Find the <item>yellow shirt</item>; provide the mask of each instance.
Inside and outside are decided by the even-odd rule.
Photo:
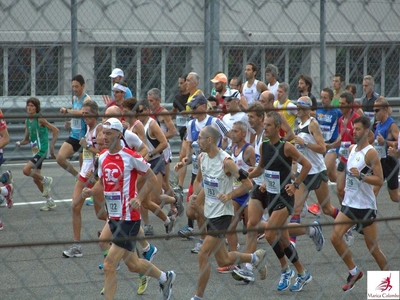
[[[189,96],[188,99],[187,103],[191,102],[192,98],[196,95],[200,93],[201,93],[203,92],[199,89],[197,89],[194,93]],[[190,111],[191,109],[187,104],[186,107],[186,111]]]

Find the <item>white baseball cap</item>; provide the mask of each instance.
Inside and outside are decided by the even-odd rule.
[[[117,76],[121,76],[124,77],[124,73],[121,69],[117,68],[115,68],[109,76],[109,77],[114,78],[119,77]]]
[[[121,122],[116,118],[110,118],[103,122],[103,128],[108,129],[113,129],[119,131],[119,132],[123,132],[123,126]]]

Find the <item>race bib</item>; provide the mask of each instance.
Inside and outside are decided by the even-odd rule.
[[[324,141],[329,141],[331,138],[331,130],[329,125],[320,125],[321,131]]]
[[[299,152],[304,155],[305,155],[306,149],[307,148],[302,145],[298,144],[296,144],[296,147]]]
[[[211,200],[218,201],[218,200],[217,196],[219,191],[218,184],[218,179],[208,177],[203,175],[204,177],[203,181],[205,194],[206,198]]]
[[[200,156],[201,150],[197,142],[193,142],[192,145],[193,152],[192,156],[193,174],[197,174],[198,168],[198,159],[197,161],[199,154]]]
[[[37,141],[33,142],[30,143],[31,147],[31,148],[33,155],[36,155],[39,151],[38,144],[37,146]]]
[[[72,118],[71,121],[71,128],[74,129],[79,129],[80,131],[81,127],[81,119],[77,118]]]
[[[190,121],[190,117],[185,117],[181,114],[178,114],[176,117],[176,125],[179,127],[187,127],[188,122]]]
[[[387,157],[386,152],[386,143],[385,141],[383,145],[379,145],[379,144],[375,139],[374,146],[375,150],[377,151],[380,158],[385,158]]]
[[[341,142],[340,148],[339,150],[339,154],[345,158],[348,158],[349,154],[349,149],[351,145],[351,142]]]
[[[107,210],[109,215],[109,217],[114,217],[118,218],[122,217],[122,210],[121,193],[119,192],[104,192]]]
[[[274,194],[279,194],[280,192],[280,172],[278,171],[265,170],[266,183],[266,187],[268,192]]]
[[[365,112],[364,110],[364,116],[368,117],[370,119],[371,125],[371,127],[374,122],[375,116],[374,112]]]
[[[93,156],[92,152],[91,152],[88,150],[84,148],[83,151],[83,160],[87,161],[90,160],[90,161],[93,160]]]
[[[353,176],[352,176],[350,172],[346,171],[346,184],[345,186],[346,190],[352,190],[357,191],[359,187],[359,183],[360,183],[359,179]]]
[[[254,182],[258,185],[260,185],[264,183],[264,177],[265,176],[261,175],[260,176],[253,178]],[[260,158],[260,155],[259,154],[255,154],[256,158],[256,162],[255,166],[258,166]]]

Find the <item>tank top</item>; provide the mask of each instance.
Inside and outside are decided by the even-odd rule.
[[[234,210],[232,200],[225,203],[221,202],[217,197],[218,194],[226,194],[232,191],[234,176],[226,176],[224,169],[224,163],[226,159],[232,159],[224,150],[219,149],[218,154],[211,159],[206,152],[201,153],[200,157],[205,197],[204,214],[206,218],[215,218],[227,215],[234,216]]]
[[[313,151],[303,146],[296,144],[297,150],[305,156],[310,162],[312,167],[308,174],[313,175],[311,174],[316,174],[326,170],[324,159],[322,154]],[[303,139],[306,143],[316,144],[314,136],[310,133],[309,128],[310,121],[315,119],[311,117],[304,123],[299,123],[297,131],[298,131],[297,135]],[[302,166],[299,162],[297,165],[297,172],[301,172]]]
[[[83,150],[83,159],[82,166],[80,171],[80,175],[85,178],[86,177],[86,173],[90,170],[94,170],[94,163],[96,158],[96,154],[93,153],[85,148]],[[87,126],[87,131],[85,137],[87,143],[92,146],[98,149],[98,146],[96,140],[96,133],[97,129],[100,124],[99,122],[92,130],[89,130],[89,126]]]
[[[200,92],[201,94],[201,90],[199,89],[197,89],[193,94],[188,97],[187,103],[191,102],[191,101],[195,95],[199,94]],[[191,111],[191,109],[187,104],[186,107],[186,111]]]
[[[151,122],[155,122],[155,120],[151,118],[148,118],[148,120],[144,126],[144,128],[147,140],[146,144],[148,148],[148,152],[151,152],[161,143],[155,138],[150,137],[149,132],[149,127]],[[151,158],[149,158],[149,161],[153,160],[161,156],[159,155],[161,154],[157,153],[152,155],[154,156]]]
[[[244,170],[247,171],[251,166],[247,164],[243,156],[243,154],[246,148],[250,145],[252,145],[250,143],[246,143],[240,150],[240,151],[237,156],[235,154],[237,147],[236,143],[233,147],[232,150],[231,158],[232,157],[235,163],[239,168]],[[243,195],[233,199],[239,201],[244,201],[248,199],[249,195],[249,191]],[[242,185],[240,181],[238,181],[235,177],[233,184],[233,189],[235,189]]]
[[[344,116],[339,117],[339,134],[341,137],[341,142],[339,150],[340,160],[341,161],[347,164],[347,160],[349,155],[349,149],[350,145],[354,143],[353,130],[353,123],[354,119],[358,118],[360,116],[358,114],[353,111],[352,111],[349,119],[346,125],[346,129],[345,126],[344,120]]]
[[[246,99],[248,104],[249,105],[254,102],[258,100],[259,100],[260,93],[257,90],[257,86],[258,80],[254,80],[254,81],[251,87],[248,87],[248,81],[245,82],[243,89],[243,95]]]
[[[355,151],[356,147],[353,147],[351,151],[347,162],[346,175],[346,183],[345,188],[346,192],[343,201],[343,205],[358,209],[377,209],[376,200],[373,190],[373,185],[364,182],[355,177],[350,175],[350,168],[357,168],[360,173],[366,174],[372,171],[366,164],[365,161],[365,156],[369,150],[373,148],[371,145],[369,145],[359,151]]]
[[[40,114],[36,112],[34,119],[31,121],[30,119],[26,119],[26,125],[28,129],[30,144],[33,155],[38,155],[41,157],[45,155],[47,155],[48,149],[48,128],[43,126],[42,128],[39,124],[39,120]]]
[[[266,180],[266,184],[267,192],[271,194],[286,194],[285,187],[287,184],[291,182],[291,171],[292,159],[284,154],[284,148],[286,141],[281,138],[276,144],[271,144],[270,140],[268,139],[263,141],[262,146],[262,153],[264,169],[265,169],[264,174]]]
[[[256,161],[256,166],[258,166],[260,159],[260,146],[261,146],[263,142],[263,139],[264,129],[260,134],[255,136],[254,144]],[[260,184],[264,183],[264,176],[262,175],[259,176],[253,179],[253,181],[258,185],[262,185]]]
[[[72,118],[71,121],[71,128],[70,137],[79,140],[86,135],[86,124],[83,118]],[[75,96],[74,99],[72,109],[75,110],[81,110],[83,105],[84,99],[89,95],[85,94],[84,94],[82,98],[78,100]]]
[[[293,129],[294,129],[295,119],[296,121],[296,116],[292,114],[289,114],[287,108],[288,104],[292,102],[288,99],[287,99],[284,104],[280,107],[279,106],[279,102],[278,100],[274,101],[274,107],[280,109],[279,112],[281,112],[288,122],[290,127]],[[284,137],[286,134],[281,128],[280,133],[281,137]]]
[[[193,141],[191,147],[192,145],[192,174],[197,174],[198,170],[198,160],[197,160],[201,152],[200,148],[197,141],[198,139],[199,131],[197,130],[195,125],[196,119],[192,119],[190,128],[192,139]],[[212,116],[208,116],[205,127],[211,125],[212,120]]]
[[[325,142],[330,143],[334,142],[338,137],[339,133],[338,125],[338,121],[341,115],[340,111],[333,107],[327,108],[329,109],[321,108],[317,109],[316,114],[316,119],[320,126],[321,131],[323,138]]]
[[[393,137],[390,139],[388,139],[389,130],[391,125],[394,123],[396,123],[394,119],[390,117],[388,117],[383,123],[379,122],[378,121],[377,126],[375,130],[374,137],[375,141],[374,142],[374,147],[378,153],[381,159],[382,158],[388,159],[393,159],[392,157],[388,156],[387,155],[387,150],[388,148],[386,144],[386,141],[394,141]],[[379,134],[381,134],[385,140],[383,145],[379,145],[379,144],[376,139]]]

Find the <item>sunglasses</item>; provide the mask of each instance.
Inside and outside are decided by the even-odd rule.
[[[142,110],[137,110],[138,113],[143,113],[144,111],[144,109],[140,109]]]
[[[377,113],[381,110],[379,109],[374,109],[374,112]]]

